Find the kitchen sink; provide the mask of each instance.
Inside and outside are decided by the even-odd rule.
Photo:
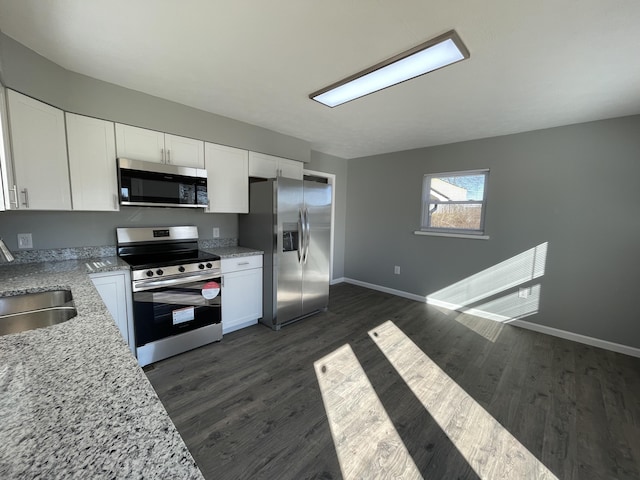
[[[72,293],[68,290],[54,290],[43,292],[31,293],[4,297],[0,297],[0,336],[59,324],[77,316],[77,311],[74,306]]]

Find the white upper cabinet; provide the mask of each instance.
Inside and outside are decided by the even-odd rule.
[[[185,166],[197,168],[204,168],[204,141],[168,134],[161,132],[116,123],[116,138],[117,156],[132,159],[152,162],[173,164],[177,166]]]
[[[114,123],[90,117],[66,113],[67,138],[71,184],[71,190],[74,210],[105,211],[114,211],[119,209],[117,192],[118,184],[117,180]]]
[[[207,175],[209,206],[206,211],[212,213],[248,213],[249,209],[248,198],[249,152],[245,150],[205,142],[205,164]]]
[[[249,176],[264,178],[275,178],[279,176],[303,180],[303,164],[300,162],[270,155],[254,152],[249,152]]]
[[[19,208],[26,208],[36,210],[71,210],[71,198],[65,132],[65,124],[63,111],[8,89],[7,94],[15,184],[19,197]]]
[[[278,176],[278,157],[253,152],[249,152],[249,176],[264,178],[274,178]]]
[[[0,84],[0,211],[10,208],[11,201],[15,202],[16,198],[10,199],[10,188],[14,185],[9,183],[10,173],[10,165],[8,125],[6,108],[5,91]]]
[[[116,133],[117,156],[137,160],[160,163],[164,163],[164,133],[116,123],[115,125]]]
[[[278,163],[280,170],[280,176],[288,178],[292,178],[302,180],[303,178],[303,163],[297,161],[285,159],[280,159]]]
[[[197,168],[205,168],[204,153],[204,142],[199,140],[168,134],[164,136],[166,155],[166,163]]]

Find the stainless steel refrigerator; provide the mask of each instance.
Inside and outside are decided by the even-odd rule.
[[[327,308],[329,292],[331,208],[331,186],[327,184],[279,177],[275,179],[250,183],[250,213],[239,217],[239,245],[264,250],[263,273],[263,317],[260,321],[276,330],[286,324]]]

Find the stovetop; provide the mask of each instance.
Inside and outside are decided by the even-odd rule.
[[[162,253],[144,254],[140,254],[121,256],[122,259],[129,264],[132,268],[137,270],[169,266],[185,265],[187,264],[212,262],[221,259],[217,255],[202,251],[198,250],[175,253],[168,252]]]

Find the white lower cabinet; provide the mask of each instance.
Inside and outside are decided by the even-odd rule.
[[[221,260],[223,277],[222,296],[222,313],[223,335],[242,328],[257,324],[258,319],[262,317],[262,287],[263,283],[262,270],[262,255],[251,255],[253,256],[226,258]]]
[[[114,320],[122,335],[135,356],[135,344],[133,326],[133,313],[130,271],[116,271],[110,272],[91,274],[90,276],[103,301]]]

